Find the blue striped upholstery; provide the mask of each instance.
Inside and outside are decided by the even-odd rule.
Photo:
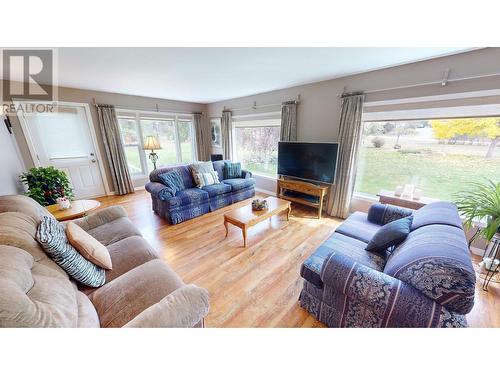
[[[242,178],[232,179],[223,181],[224,166],[225,160],[212,162],[212,165],[219,178],[222,182],[197,188],[191,173],[189,165],[185,165],[165,168],[160,168],[150,173],[150,181],[146,185],[146,190],[151,193],[153,211],[167,220],[172,224],[176,224],[221,208],[242,200],[255,196],[255,181],[252,177],[251,172],[242,170],[241,173]],[[181,176],[185,186],[184,190],[176,192],[174,196],[172,189],[162,184],[158,176],[163,173],[176,170]]]
[[[105,270],[86,259],[69,243],[65,233],[65,227],[54,218],[49,216],[43,216],[42,220],[38,227],[36,237],[38,241],[42,246],[45,251],[54,261],[72,277],[83,284],[92,287],[97,287],[102,286],[105,282]]]

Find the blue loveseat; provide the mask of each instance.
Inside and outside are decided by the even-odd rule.
[[[213,166],[219,177],[220,183],[199,188],[196,187],[190,171],[189,165],[183,165],[172,167],[161,167],[151,172],[149,176],[150,180],[145,187],[152,197],[152,208],[155,213],[161,216],[173,224],[177,224],[184,221],[197,217],[231,204],[251,197],[255,195],[255,181],[252,177],[251,172],[243,170],[241,178],[225,179],[223,172],[225,160],[212,162]],[[178,192],[174,195],[169,187],[163,184],[158,177],[161,174],[173,170],[177,170],[182,177],[186,189]]]
[[[467,327],[465,316],[474,307],[475,275],[462,223],[455,205],[448,202],[436,202],[414,211],[393,206],[377,204],[371,206],[368,214],[355,211],[301,266],[301,276],[305,279],[300,297],[301,305],[322,322],[331,327]],[[380,227],[387,223],[409,215],[413,215],[411,230],[407,238],[391,252],[383,254],[366,251],[365,247]]]

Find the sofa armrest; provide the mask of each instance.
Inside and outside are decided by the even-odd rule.
[[[125,210],[122,206],[110,206],[81,218],[72,221],[86,231],[88,231],[107,223],[115,220],[122,217],[127,217],[127,214]]]
[[[321,276],[322,282],[337,292],[346,296],[354,307],[360,303],[370,308],[373,314],[381,320],[381,325],[388,327],[435,327],[439,325],[441,312],[445,311],[443,307],[406,283],[384,273],[363,265],[344,255],[334,252],[325,262],[322,269]]]
[[[242,169],[241,171],[242,175],[242,178],[247,179],[247,178],[251,178],[253,174],[252,173],[251,171],[245,170]]]
[[[154,196],[159,199],[163,201],[167,200],[175,195],[172,189],[158,182],[149,182],[145,185],[145,189]]]
[[[387,204],[374,203],[376,204],[371,205],[368,212],[367,220],[378,225],[382,226],[390,222],[412,215],[414,211],[410,209]]]
[[[188,328],[196,326],[208,314],[209,306],[209,299],[208,292],[204,289],[191,284],[185,285],[170,294],[157,303],[142,312],[124,326],[127,328]]]

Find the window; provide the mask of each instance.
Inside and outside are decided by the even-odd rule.
[[[157,137],[162,148],[161,150],[154,150],[158,155],[158,160],[157,165],[173,165],[181,163],[190,163],[194,161],[194,133],[192,129],[192,121],[190,116],[176,116],[154,117],[149,115],[138,113],[128,113],[124,112],[118,114],[118,120],[123,140],[127,162],[131,175],[135,177],[140,177],[146,175],[153,170],[153,166],[149,159],[149,151],[141,149],[146,137],[152,135]]]
[[[436,119],[401,121],[376,121],[364,122],[362,142],[355,188],[355,192],[373,195],[377,194],[381,189],[392,190],[398,185],[412,184],[423,190],[424,196],[445,200],[453,200],[454,193],[464,189],[469,182],[478,181],[488,178],[496,181],[500,180],[500,118],[495,117],[475,118]]]
[[[260,118],[246,119],[240,119],[236,118],[233,120],[234,142],[234,148],[235,158],[242,163],[242,167],[258,174],[270,177],[276,177],[277,173],[277,163],[278,143],[280,136],[280,129],[281,121],[278,117],[264,119]]]

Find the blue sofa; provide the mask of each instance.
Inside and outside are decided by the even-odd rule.
[[[372,205],[368,213],[355,212],[302,264],[301,273],[304,283],[300,298],[301,305],[328,327],[467,327],[465,316],[474,307],[475,275],[462,223],[455,205],[448,202],[435,202],[416,211],[378,204]],[[364,250],[366,245],[383,224],[413,214],[411,230],[407,238],[391,252],[380,254]]]
[[[255,195],[255,181],[252,177],[251,172],[243,170],[241,178],[228,179],[224,180],[223,170],[226,160],[212,162],[214,169],[217,173],[221,183],[207,186],[201,188],[197,188],[193,179],[188,165],[183,165],[172,167],[161,167],[151,172],[149,176],[150,180],[145,187],[152,197],[152,208],[154,212],[167,220],[172,224],[177,224],[182,222],[205,214],[231,204],[251,197]],[[174,196],[171,189],[160,181],[158,175],[173,170],[177,170],[183,178],[184,185],[186,189],[178,192]]]

